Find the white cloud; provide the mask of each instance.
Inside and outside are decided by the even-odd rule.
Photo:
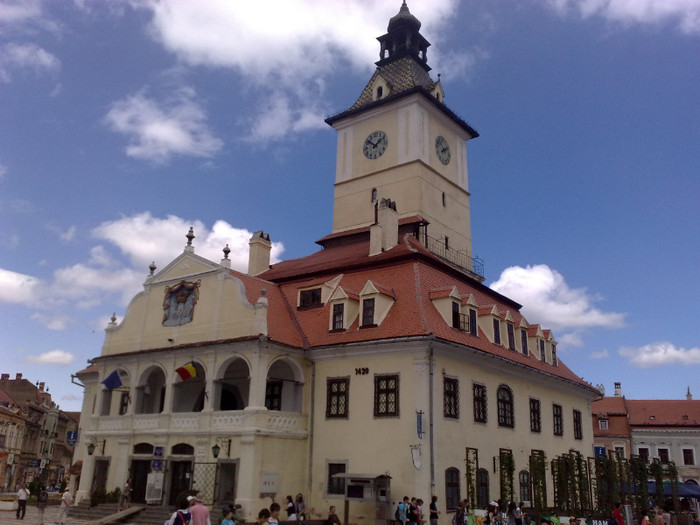
[[[584,18],[599,16],[611,21],[627,24],[658,24],[670,21],[676,24],[683,33],[700,33],[700,2],[696,0],[548,0],[549,4],[559,12],[564,13],[574,11]]]
[[[61,69],[61,61],[53,55],[42,48],[34,44],[26,44],[22,45],[13,43],[3,45],[0,51],[0,80],[7,82],[11,82],[11,75],[10,70],[17,69],[29,69],[33,70],[37,73],[52,73]]]
[[[159,163],[165,162],[175,155],[202,157],[210,157],[222,148],[223,142],[212,134],[207,125],[207,118],[204,111],[195,100],[195,91],[189,88],[181,88],[162,103],[146,97],[142,92],[113,103],[104,120],[108,127],[114,131],[129,136],[129,144],[126,149],[127,156]]]
[[[636,348],[632,347],[624,347],[619,350],[620,355],[628,358],[631,365],[640,368],[646,368],[670,365],[678,366],[679,365],[684,366],[700,364],[700,347],[696,347],[688,349],[682,348],[678,348],[670,342],[658,342]]]
[[[29,20],[38,18],[42,15],[41,5],[38,0],[24,0],[10,1],[4,0],[0,2],[0,24],[14,25],[21,24]]]
[[[505,269],[497,281],[489,285],[492,289],[509,297],[523,305],[522,312],[530,322],[539,323],[556,330],[578,330],[595,327],[617,328],[624,325],[624,313],[604,312],[592,305],[598,298],[590,295],[586,289],[570,289],[561,274],[546,265],[535,265],[524,268],[516,266]]]
[[[0,302],[30,306],[37,306],[41,292],[45,285],[40,279],[32,276],[18,273],[0,268]]]
[[[66,329],[72,320],[71,317],[62,314],[48,315],[36,313],[31,316],[31,319],[38,322],[51,330],[62,331]]]
[[[54,350],[38,355],[25,357],[25,361],[36,364],[51,365],[68,365],[74,362],[75,358],[75,354],[61,350]]]
[[[265,15],[261,18],[260,4],[241,2],[192,2],[188,0],[173,0],[166,2],[147,0],[137,5],[151,11],[151,36],[187,65],[234,69],[246,79],[246,83],[260,101],[269,100],[283,91],[288,99],[279,103],[281,113],[277,122],[270,118],[272,109],[259,102],[254,132],[258,140],[279,140],[290,133],[324,126],[322,116],[343,108],[332,108],[324,95],[326,81],[338,72],[349,68],[367,73],[367,80],[379,55],[379,46],[375,38],[385,33],[389,19],[397,13],[400,6],[398,2],[370,2],[366,0],[345,0],[341,2],[318,0],[270,0],[265,3]],[[423,23],[424,35],[438,50],[442,29],[458,7],[458,0],[433,0],[422,4],[411,5],[412,12]],[[460,66],[462,70],[472,64],[475,55],[453,51],[446,61]],[[431,53],[430,64],[438,71],[441,67],[441,54]]]
[[[604,359],[610,356],[608,350],[600,350],[602,351],[598,351],[590,353],[589,356],[590,359]]]
[[[0,181],[4,180],[4,179],[8,172],[8,168],[5,166],[1,164],[0,165]]]

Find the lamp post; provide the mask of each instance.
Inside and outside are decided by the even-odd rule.
[[[230,438],[216,438],[216,442],[212,447],[212,454],[215,459],[218,458],[221,451],[221,447],[219,445],[220,442],[223,446],[225,444],[227,448],[227,458],[230,458],[231,440]]]
[[[96,448],[96,444],[92,442],[91,442],[87,444],[87,451],[89,456],[92,456]],[[97,444],[101,446],[101,448],[100,455],[104,455],[105,446],[106,440],[104,439],[100,439],[96,440]]]

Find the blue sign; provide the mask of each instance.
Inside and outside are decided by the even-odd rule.
[[[602,446],[594,446],[594,455],[597,457],[605,457],[606,455],[606,448]]]
[[[77,443],[78,433],[77,431],[68,431],[67,433],[67,437],[66,441],[69,446],[73,446]]]
[[[156,446],[154,449],[154,454],[153,452],[154,457],[158,457],[162,458],[164,453],[164,447],[160,446]]]
[[[153,460],[151,465],[153,470],[157,471],[162,469],[163,465],[163,464],[162,460]]]

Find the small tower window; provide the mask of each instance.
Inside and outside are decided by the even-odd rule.
[[[381,86],[377,87],[376,98],[378,100],[382,98],[383,94],[383,88],[384,87]]]
[[[371,192],[371,202],[373,203],[377,202],[377,189],[375,188],[373,188]]]
[[[442,203],[443,207],[446,207],[446,196],[444,192],[442,194]]]

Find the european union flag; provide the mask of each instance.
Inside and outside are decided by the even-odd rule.
[[[102,382],[110,392],[117,388],[122,386],[122,382],[118,371],[116,369]]]

